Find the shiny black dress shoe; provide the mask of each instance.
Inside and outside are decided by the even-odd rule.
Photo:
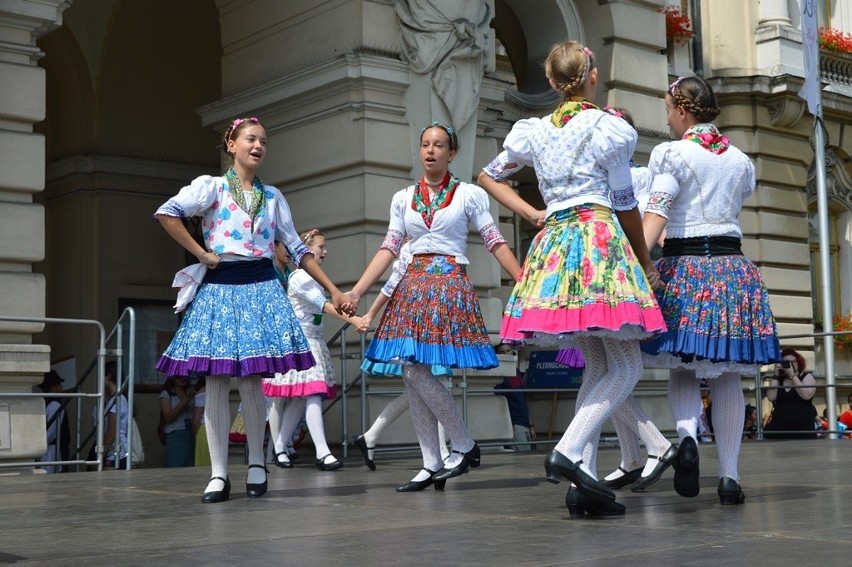
[[[621,476],[608,480],[604,479],[602,482],[608,487],[614,489],[619,489],[629,484],[632,484],[640,478],[643,468],[637,468],[629,472],[620,466],[617,469],[623,473]]]
[[[319,470],[324,471],[333,471],[342,468],[343,464],[329,453],[323,457],[316,460],[316,466]],[[331,457],[333,460],[326,462],[327,457]]]
[[[724,477],[720,479],[717,489],[721,505],[740,505],[745,503],[745,495],[740,485],[733,479],[728,477]]]
[[[587,514],[590,516],[617,516],[624,515],[626,510],[624,505],[615,501],[609,502],[598,502],[589,500],[586,496],[575,487],[570,486],[565,498],[566,505],[568,509],[570,517],[583,517]]]
[[[698,495],[700,491],[699,477],[700,479],[698,448],[695,439],[691,437],[686,437],[680,444],[674,464],[675,473],[674,476],[674,488],[677,494],[686,497],[694,497]]]
[[[213,480],[222,480],[224,483],[224,488],[219,491],[204,492],[201,498],[202,503],[216,503],[225,501],[229,499],[231,485],[229,479],[217,476],[210,479]]]
[[[650,486],[658,480],[666,469],[674,464],[676,458],[678,453],[678,447],[672,443],[666,452],[661,456],[648,455],[648,460],[657,459],[655,466],[649,475],[645,476],[641,476],[635,481],[631,487],[631,491],[638,492],[643,490]]]
[[[444,490],[446,479],[440,480],[435,479],[436,472],[425,468],[421,470],[428,472],[430,476],[426,479],[421,481],[416,481],[412,480],[407,483],[396,488],[396,492],[414,492],[423,490],[429,486],[434,484],[436,490]]]
[[[376,466],[373,460],[369,456],[369,451],[371,448],[367,446],[365,439],[363,435],[359,435],[353,438],[353,443],[360,451],[365,465],[372,471],[376,471]]]
[[[552,450],[545,459],[546,480],[557,485],[563,477],[571,481],[586,498],[598,502],[615,502],[615,495],[610,488],[603,483],[595,479],[580,468],[581,461],[574,463],[556,450]]]
[[[267,492],[268,486],[268,480],[265,479],[262,483],[256,483],[254,484],[246,483],[246,493],[249,498],[258,498]],[[267,476],[268,474],[268,470],[264,465],[258,464],[253,464],[248,466],[248,469],[255,468],[260,468],[264,470]]]
[[[282,468],[293,468],[294,466],[293,462],[289,459],[289,455],[285,452],[275,452],[275,458],[274,463],[277,467]],[[285,456],[288,460],[282,461],[278,458],[281,456]]]
[[[480,460],[481,452],[478,445],[474,443],[474,447],[467,453],[455,450],[451,452],[462,455],[462,460],[455,467],[449,468],[444,467],[434,475],[434,481],[446,480],[460,475],[467,471],[468,468],[476,468],[480,466]]]

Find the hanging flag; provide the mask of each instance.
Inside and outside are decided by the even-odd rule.
[[[822,113],[820,91],[821,87],[820,76],[817,16],[817,0],[803,0],[801,4],[802,14],[801,20],[802,24],[802,38],[805,77],[805,81],[798,95],[807,101],[809,112],[813,115],[822,118]]]

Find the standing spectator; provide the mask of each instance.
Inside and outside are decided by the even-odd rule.
[[[768,439],[815,439],[814,422],[818,414],[812,400],[816,391],[816,383],[812,374],[805,369],[805,359],[793,348],[785,348],[781,351],[782,359],[776,366],[776,374],[771,379],[771,383],[766,389],[766,398],[773,403],[771,417],[764,430],[764,437]]]
[[[128,401],[124,395],[118,391],[116,381],[117,365],[115,361],[110,361],[105,364],[105,387],[103,444],[107,451],[104,468],[111,468],[126,469],[127,461],[127,444],[130,418]],[[97,427],[99,420],[97,404],[92,411],[93,427]],[[89,452],[88,460],[92,461],[96,459],[96,441]],[[119,451],[114,450],[117,444]]]
[[[198,467],[211,465],[204,418],[204,414],[206,399],[206,376],[200,376],[196,384],[196,388],[192,421],[194,436],[194,466]]]
[[[196,392],[190,390],[188,377],[182,376],[168,378],[159,396],[160,411],[163,418],[166,443],[165,448],[165,467],[170,468],[194,466],[193,401]]]
[[[45,396],[45,409],[47,429],[47,450],[41,460],[45,462],[56,461],[65,461],[69,459],[70,430],[66,411],[62,407],[60,399]],[[59,393],[63,391],[62,385],[63,381],[59,374],[54,369],[44,374],[43,382],[37,386],[43,393]],[[47,473],[51,474],[55,473],[66,472],[68,468],[63,465],[48,465],[43,467]]]

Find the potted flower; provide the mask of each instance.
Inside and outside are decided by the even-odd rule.
[[[852,331],[852,311],[848,314],[844,315],[838,315],[833,318],[833,323],[834,331]],[[834,335],[834,344],[836,349],[843,351],[852,351],[852,333],[848,334]]]
[[[820,49],[837,53],[852,53],[852,34],[843,32],[834,28],[828,28],[820,27],[818,31],[818,42]]]
[[[675,43],[681,46],[685,46],[694,35],[694,33],[691,28],[691,22],[688,16],[680,11],[679,7],[672,5],[664,6],[657,10],[665,15],[666,33],[667,40]]]

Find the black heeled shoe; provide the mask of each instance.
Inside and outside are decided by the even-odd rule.
[[[449,468],[444,467],[434,475],[435,481],[445,480],[459,476],[468,470],[468,468],[476,468],[480,466],[480,462],[481,452],[479,446],[475,443],[473,448],[467,452],[463,452],[455,450],[451,452],[462,455],[462,459],[455,467]]]
[[[246,482],[246,493],[249,498],[258,498],[267,492],[268,486],[268,479],[266,479],[261,483],[249,484],[251,483]],[[267,477],[269,471],[264,465],[258,464],[253,464],[248,466],[248,469],[255,468],[260,468],[264,470]]]
[[[680,495],[684,497],[694,497],[698,495],[700,491],[699,479],[700,479],[698,446],[692,437],[686,437],[680,444],[674,464],[675,473],[673,482],[675,491]]]
[[[289,460],[289,455],[284,451],[282,452],[275,452],[275,458],[274,463],[277,467],[282,468],[293,468],[294,466],[293,461]],[[288,458],[288,460],[283,462],[278,458],[283,455]]]
[[[202,503],[216,503],[225,501],[229,499],[231,485],[229,479],[217,476],[210,479],[213,480],[221,480],[225,483],[223,489],[218,491],[212,491],[203,493],[201,499]]]
[[[642,491],[659,480],[665,470],[674,464],[676,458],[678,453],[678,447],[672,444],[666,452],[661,456],[648,455],[648,460],[657,459],[658,461],[650,474],[646,476],[641,476],[635,481],[631,487],[631,491],[636,492]]]
[[[579,467],[582,461],[575,463],[557,451],[552,449],[545,460],[546,480],[557,485],[563,477],[569,480],[590,500],[604,502],[615,502],[615,495],[610,488],[603,483],[595,479]]]
[[[619,489],[629,484],[632,484],[638,480],[641,476],[643,468],[638,468],[631,471],[628,471],[619,465],[618,470],[624,474],[616,478],[609,480],[604,479],[602,482],[608,487],[612,489]]]
[[[363,435],[359,435],[353,438],[353,444],[360,450],[364,464],[372,471],[376,471],[376,466],[373,460],[369,456],[369,451],[371,448],[367,446],[366,441]]]
[[[720,479],[717,490],[720,500],[721,505],[740,505],[745,503],[745,495],[739,483],[730,477],[724,477]]]
[[[428,472],[430,476],[426,479],[421,481],[416,481],[412,480],[407,483],[396,488],[396,492],[414,492],[423,490],[429,486],[434,484],[436,491],[445,489],[446,479],[435,479],[436,472],[425,468],[421,470]]]
[[[583,517],[587,514],[590,516],[617,516],[626,514],[626,509],[624,505],[615,501],[611,502],[597,502],[591,501],[581,492],[575,487],[570,486],[566,495],[565,501],[570,517]]]
[[[330,453],[316,460],[316,466],[319,470],[324,471],[334,471],[342,468],[343,464]],[[328,463],[325,462],[325,459],[329,457],[335,460]]]

